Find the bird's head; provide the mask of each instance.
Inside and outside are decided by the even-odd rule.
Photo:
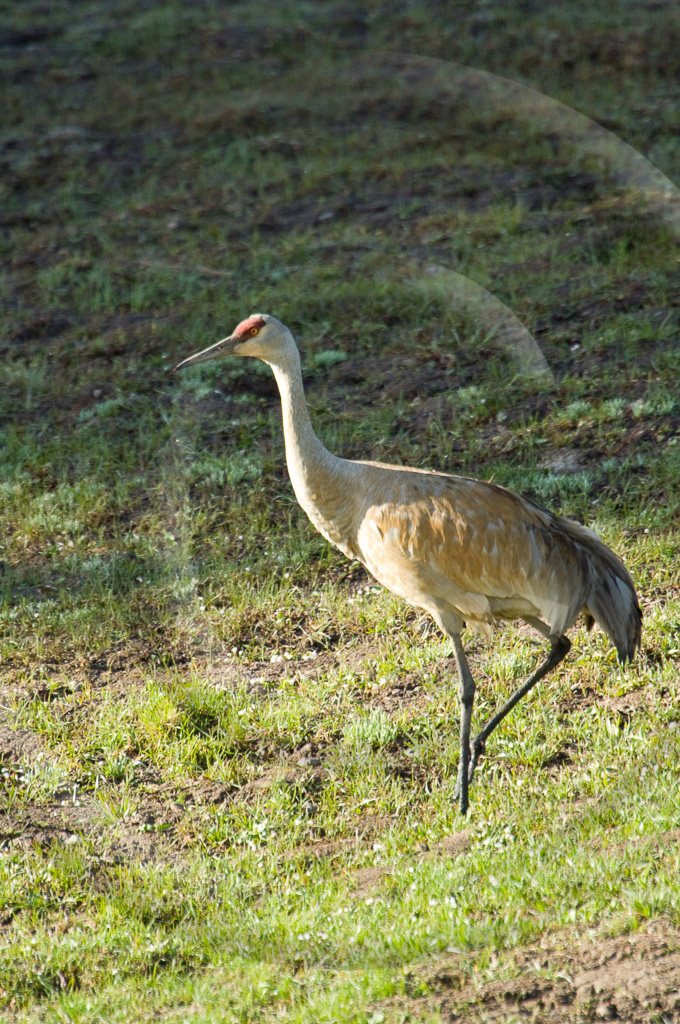
[[[286,351],[290,351],[290,346],[296,347],[290,331],[278,320],[271,315],[255,313],[251,315],[237,325],[231,335],[180,362],[175,368],[176,370],[216,358],[230,355],[249,356],[261,359],[269,363],[276,363]]]

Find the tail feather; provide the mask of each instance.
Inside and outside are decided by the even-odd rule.
[[[584,609],[586,620],[594,618],[614,645],[621,663],[630,662],[641,645],[642,615],[632,577],[618,556],[609,548],[592,531],[581,528],[588,536],[590,590]]]
[[[571,520],[560,517],[559,522],[564,533],[577,543],[581,553],[579,559],[584,582],[584,600],[582,608],[588,630],[595,619],[616,648],[620,663],[631,661],[641,645],[642,615],[632,577],[619,557],[591,530]]]
[[[632,660],[641,643],[642,614],[634,587],[629,575],[622,565],[623,572],[613,572],[608,565],[596,567],[601,570],[593,581],[592,589],[587,602],[587,610],[598,623],[615,646],[618,654],[619,661],[623,663]]]

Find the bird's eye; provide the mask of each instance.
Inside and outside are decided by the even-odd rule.
[[[254,327],[253,326],[250,330],[251,335],[257,335],[258,333],[258,328]]]

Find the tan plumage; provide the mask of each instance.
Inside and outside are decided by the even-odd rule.
[[[357,539],[358,557],[384,586],[431,614],[456,613],[472,627],[488,632],[494,620],[536,616],[549,624],[551,635],[563,635],[582,611],[598,621],[616,647],[621,660],[632,658],[639,640],[639,616],[631,578],[623,564],[593,532],[576,523],[554,515],[537,504],[497,485],[438,473],[421,474],[368,463],[377,470],[375,477],[364,476],[367,494],[383,493],[383,499],[372,499],[361,519]]]
[[[272,367],[281,395],[287,463],[296,497],[316,528],[349,557],[359,559],[382,585],[411,604],[428,612],[452,641],[460,678],[461,720],[461,756],[458,780],[461,812],[468,810],[467,789],[487,736],[528,690],[566,655],[570,645],[564,634],[582,612],[590,626],[595,619],[616,647],[620,661],[630,660],[641,643],[641,615],[632,579],[620,559],[591,530],[553,514],[536,503],[498,485],[437,472],[341,459],[329,453],[314,434],[305,405],[298,350],[288,329],[273,317],[256,313],[240,324],[231,336],[182,362],[180,367],[231,353],[261,358]],[[549,656],[473,741],[470,760],[469,731],[475,687],[459,637],[464,623],[487,632],[496,620],[523,618],[552,641]]]

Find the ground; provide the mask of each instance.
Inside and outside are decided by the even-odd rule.
[[[7,1021],[489,1021],[680,1021],[678,733],[680,434],[678,305],[680,18],[666,3],[306,5],[137,3],[26,3],[12,11],[0,33],[2,209],[0,465],[0,1002]],[[267,367],[231,360],[172,375],[170,368],[259,309],[283,319],[300,342],[310,415],[326,446],[347,457],[416,465],[497,481],[595,528],[631,568],[645,616],[642,651],[624,668],[600,631],[575,626],[569,658],[496,731],[480,764],[467,820],[456,813],[458,698],[452,653],[429,620],[396,600],[316,534],[295,503],[285,468],[277,390]],[[503,625],[489,638],[464,633],[478,689],[474,720],[481,723],[542,657],[543,642],[524,626]]]

